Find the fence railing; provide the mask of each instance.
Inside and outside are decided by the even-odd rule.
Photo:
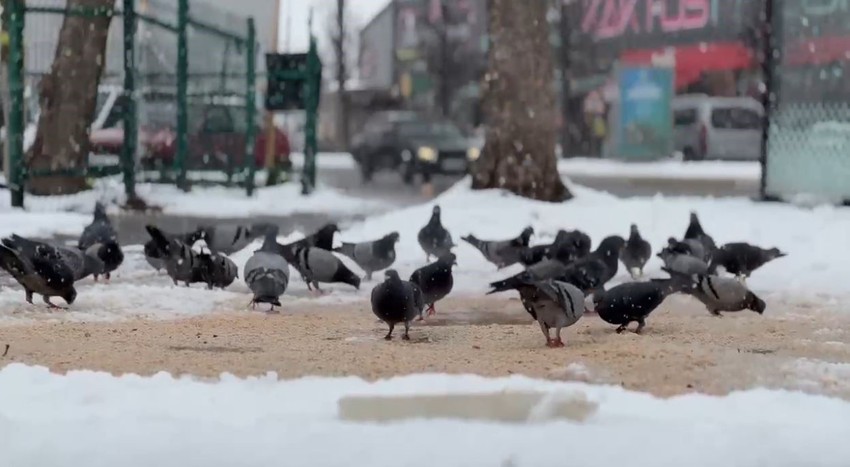
[[[156,0],[119,0],[111,7],[69,7],[64,0],[8,0],[3,20],[9,35],[9,51],[7,67],[9,113],[7,122],[8,182],[14,206],[23,206],[24,190],[28,180],[38,177],[65,175],[89,177],[121,173],[127,198],[135,197],[135,181],[151,176],[186,187],[188,172],[198,170],[225,172],[225,182],[244,185],[249,195],[254,189],[257,156],[256,33],[253,18],[237,18],[198,2],[199,14],[193,14],[193,4],[186,0],[158,4]],[[25,88],[36,96],[40,79],[49,72],[47,53],[54,55],[59,44],[57,31],[67,17],[112,17],[97,108],[92,120],[91,152],[107,151],[118,157],[116,164],[94,164],[90,156],[83,167],[63,167],[60,160],[48,170],[31,170],[26,156],[24,100]],[[102,88],[110,83],[120,90],[116,96]],[[110,138],[102,136],[109,129]]]

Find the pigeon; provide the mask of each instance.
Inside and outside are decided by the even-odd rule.
[[[444,298],[450,293],[453,287],[453,281],[452,266],[456,264],[456,256],[451,252],[439,257],[436,262],[425,266],[414,271],[410,278],[410,282],[417,285],[420,289],[423,295],[424,303],[428,306],[427,311],[429,316],[436,314],[435,303]]]
[[[101,203],[97,202],[94,210],[92,223],[85,227],[79,239],[77,245],[79,250],[85,251],[97,244],[101,244],[97,251],[98,258],[103,262],[104,266],[102,274],[107,281],[111,278],[111,272],[115,271],[123,262],[124,255],[117,241],[117,234],[110,220],[106,214],[105,206]],[[93,274],[96,282],[101,274]]]
[[[631,282],[618,285],[595,296],[594,301],[595,311],[602,320],[610,324],[620,325],[615,331],[619,334],[626,330],[630,322],[638,322],[635,334],[641,334],[646,324],[645,320],[670,294],[687,291],[692,285],[688,278],[674,277],[669,279],[653,279],[648,282]]]
[[[70,267],[62,261],[57,251],[42,244],[33,244],[19,245],[12,239],[5,239],[0,245],[0,268],[6,271],[25,289],[27,303],[32,304],[33,294],[37,293],[43,296],[44,302],[51,308],[61,308],[50,301],[51,297],[57,296],[63,298],[68,305],[74,304],[77,294],[74,284],[74,274]]]
[[[333,251],[334,236],[339,230],[337,224],[331,223],[325,225],[315,232],[297,241],[279,247],[280,249],[284,248],[288,250],[287,255],[293,254],[295,250],[304,247],[313,247],[322,249],[328,251]]]
[[[695,239],[688,239],[678,240],[672,237],[668,238],[668,244],[662,251],[693,256],[704,262],[708,262],[708,256],[702,242]]]
[[[685,240],[698,240],[702,245],[704,249],[704,255],[702,259],[707,262],[710,262],[710,259],[716,249],[716,245],[712,237],[705,232],[702,227],[696,212],[691,212],[689,224],[686,230],[684,237]]]
[[[234,262],[222,254],[218,253],[207,253],[203,252],[197,254],[201,281],[207,283],[208,289],[219,288],[224,289],[235,281],[238,276],[238,268]]]
[[[2,240],[2,243],[11,248],[26,252],[32,252],[39,248],[48,251],[71,269],[74,282],[84,279],[90,275],[103,274],[105,269],[105,265],[98,255],[102,245],[98,243],[90,246],[85,252],[73,247],[66,246],[55,243],[34,241],[14,234],[11,236]]]
[[[524,271],[502,280],[490,283],[491,290],[486,294],[491,294],[511,290],[516,290],[518,286],[525,283],[529,280],[539,281],[543,281],[556,278],[565,274],[568,269],[568,265],[557,259],[545,259],[530,266]],[[524,276],[528,273],[528,277]]]
[[[561,329],[571,326],[577,322],[585,312],[584,295],[579,289],[570,284],[554,280],[537,281],[529,274],[525,272],[516,283],[516,289],[520,294],[521,301],[526,310],[538,323],[546,339],[548,347],[564,347],[561,335]],[[551,338],[550,328],[555,328],[555,339]]]
[[[704,261],[698,257],[683,253],[676,253],[667,248],[656,254],[664,263],[666,268],[680,274],[690,275],[697,274],[707,274],[710,266]]]
[[[386,280],[373,288],[371,296],[372,311],[378,318],[389,326],[389,330],[384,339],[391,340],[393,331],[396,324],[403,323],[405,328],[403,339],[410,340],[409,331],[411,321],[417,316],[421,316],[425,305],[422,292],[417,285],[400,279],[397,271],[390,269],[385,272]]]
[[[265,234],[265,233],[272,225],[268,223],[257,223],[249,226],[234,224],[226,224],[202,226],[199,229],[203,231],[202,237],[211,253],[220,253],[226,255],[230,255],[247,247],[251,242]]]
[[[650,258],[652,251],[651,245],[641,237],[637,225],[632,224],[630,228],[630,235],[621,254],[621,260],[623,264],[627,269],[633,279],[643,275],[643,268]]]
[[[250,305],[254,306],[258,303],[270,303],[270,312],[274,311],[274,306],[282,306],[278,298],[286,291],[289,281],[289,263],[281,256],[277,252],[276,238],[278,233],[276,228],[267,232],[265,240],[261,248],[250,257],[244,268],[244,280],[254,295]]]
[[[344,263],[331,252],[317,247],[300,246],[291,255],[287,254],[283,257],[296,268],[308,286],[308,290],[320,292],[319,283],[343,283],[351,285],[359,291],[361,280],[356,274],[346,267]]]
[[[152,238],[158,251],[162,252],[165,270],[176,286],[181,281],[188,287],[192,283],[208,283],[207,274],[204,269],[207,264],[200,259],[200,254],[192,249],[192,247],[175,236],[169,238],[163,232],[153,225],[147,225],[146,230]]]
[[[443,226],[441,222],[441,210],[438,204],[433,209],[431,217],[429,221],[418,233],[418,241],[423,250],[426,254],[426,261],[430,261],[431,255],[438,258],[450,252],[455,245],[449,232]]]
[[[617,275],[620,252],[625,246],[625,240],[618,236],[609,236],[602,240],[595,251],[573,263],[569,265],[564,273],[554,279],[569,283],[577,287],[587,295],[593,295],[604,290],[604,285]]]
[[[556,234],[555,239],[548,252],[547,258],[556,259],[568,264],[586,256],[590,253],[592,243],[590,237],[586,234],[578,230],[569,231],[561,230]]]
[[[709,271],[713,275],[716,271],[718,266],[722,266],[726,271],[737,276],[740,280],[744,280],[750,276],[752,272],[774,259],[786,256],[786,254],[782,252],[777,248],[765,249],[745,243],[729,243],[724,245],[719,249],[715,251]]]
[[[550,250],[552,246],[550,243],[545,245],[538,245],[524,248],[520,253],[519,258],[519,263],[527,267],[534,265],[548,258]]]
[[[166,252],[160,250],[155,240],[153,238],[144,244],[144,255],[147,262],[158,271],[165,269],[165,260],[167,256]],[[196,229],[195,231],[181,234],[170,234],[159,230],[159,232],[169,240],[175,238],[191,248],[197,241],[204,237],[204,230],[200,229]]]
[[[522,253],[529,245],[530,238],[534,233],[533,227],[526,227],[519,236],[512,239],[497,241],[480,240],[471,234],[465,237],[461,237],[462,240],[468,243],[480,251],[486,260],[496,265],[498,269],[504,268],[520,262],[520,257]]]
[[[685,276],[665,268],[661,268],[672,275],[679,275],[690,279],[692,283],[689,293],[703,303],[711,314],[715,316],[721,316],[720,312],[734,312],[749,309],[762,315],[766,308],[765,302],[746,287],[743,283],[733,278],[710,275],[697,275]]]
[[[395,246],[400,237],[397,232],[393,232],[377,240],[358,243],[349,243],[343,242],[340,248],[333,250],[352,259],[359,267],[365,271],[364,280],[370,281],[374,272],[389,268],[394,262],[396,258]]]

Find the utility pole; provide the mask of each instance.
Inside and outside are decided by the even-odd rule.
[[[342,146],[343,150],[348,150],[349,141],[348,120],[348,98],[346,86],[347,76],[346,57],[347,59],[346,40],[347,33],[346,26],[346,16],[345,12],[346,4],[346,0],[337,0],[337,10],[336,15],[337,31],[337,35],[334,39],[334,45],[337,63],[338,103],[338,118],[339,140]]]
[[[266,185],[269,186],[277,184],[279,177],[280,167],[276,155],[276,129],[274,123],[274,111],[266,110],[264,117],[264,130],[266,133],[264,153],[265,153],[265,166],[267,177]],[[270,52],[279,52],[279,29],[278,25],[281,14],[281,0],[276,0],[275,13],[277,20],[273,22],[272,30],[269,47]],[[255,157],[252,154],[245,157]]]

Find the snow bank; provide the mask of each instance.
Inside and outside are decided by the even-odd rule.
[[[204,382],[186,377],[176,379],[163,372],[152,377],[120,376],[77,370],[60,377],[43,368],[12,364],[0,370],[0,434],[4,447],[0,452],[0,464],[9,467],[63,465],[144,467],[202,465],[207,467],[288,465],[341,466],[363,463],[375,466],[405,465],[412,466],[559,466],[563,465],[604,466],[627,464],[631,466],[797,466],[801,465],[842,466],[850,463],[846,440],[850,432],[850,404],[841,400],[782,391],[754,390],[718,397],[693,394],[663,400],[617,387],[543,381],[520,377],[493,379],[464,375],[414,375],[369,383],[356,378],[307,378],[279,382],[274,374],[243,380],[224,374],[219,382]],[[542,391],[552,395],[568,392],[581,395],[597,407],[585,422],[560,421],[513,423],[451,419],[415,419],[392,423],[357,423],[341,421],[338,412],[339,400],[352,395],[479,394],[506,391]]]
[[[350,153],[342,152],[317,153],[316,160],[316,164],[319,171],[323,169],[346,170],[353,170],[357,168],[357,164]],[[304,154],[299,152],[293,152],[290,157],[291,162],[296,170],[300,170],[303,166],[304,162]]]
[[[614,160],[586,158],[572,158],[558,160],[558,169],[561,174],[567,176],[597,178],[625,178],[685,180],[724,180],[757,182],[761,175],[761,167],[759,162],[714,161],[687,162],[675,160],[667,160],[648,162],[626,162]]]
[[[728,242],[745,241],[765,247],[777,247],[790,254],[766,265],[754,273],[748,284],[757,291],[807,298],[817,294],[844,295],[850,293],[845,278],[850,276],[850,257],[846,248],[846,232],[850,231],[850,210],[838,207],[822,206],[812,209],[777,203],[761,203],[742,198],[652,197],[619,198],[581,187],[573,187],[575,199],[564,203],[535,202],[496,190],[472,191],[468,180],[464,180],[430,203],[374,216],[345,230],[340,237],[347,241],[374,239],[394,230],[400,233],[396,266],[403,277],[424,264],[425,257],[417,241],[418,230],[428,222],[433,204],[441,204],[444,224],[458,244],[455,290],[473,293],[484,293],[487,283],[519,271],[519,265],[500,271],[484,260],[480,253],[459,238],[471,233],[482,239],[502,239],[517,236],[526,225],[533,226],[537,234],[532,240],[533,245],[551,242],[558,229],[581,229],[592,237],[594,246],[607,235],[628,236],[630,223],[636,223],[656,252],[672,236],[681,237],[686,229],[690,210],[698,213],[705,229],[721,245]],[[660,259],[652,257],[646,271],[650,275],[662,276]],[[627,280],[627,273],[621,267],[616,280]]]
[[[253,216],[284,216],[299,213],[319,213],[352,215],[372,213],[387,209],[389,204],[373,199],[367,200],[321,185],[309,196],[301,196],[301,183],[293,182],[271,187],[259,187],[252,197],[247,197],[244,188],[228,188],[220,186],[197,186],[187,193],[171,185],[146,183],[137,185],[137,194],[150,203],[162,207],[165,214],[225,218],[247,218]],[[97,180],[92,190],[72,195],[48,197],[27,196],[24,203],[31,212],[74,212],[90,214],[97,200],[113,204],[122,204],[125,199],[123,186],[119,178],[110,177]],[[9,191],[0,191],[0,206],[10,206]],[[56,222],[56,229],[63,228]]]

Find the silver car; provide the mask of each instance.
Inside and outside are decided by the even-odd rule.
[[[717,97],[705,95],[682,95],[674,98],[672,104],[674,123],[674,133],[675,149],[683,153],[685,160],[703,160],[710,159],[733,160],[759,160],[761,152],[762,124],[764,112],[763,107],[757,100],[749,97]]]

